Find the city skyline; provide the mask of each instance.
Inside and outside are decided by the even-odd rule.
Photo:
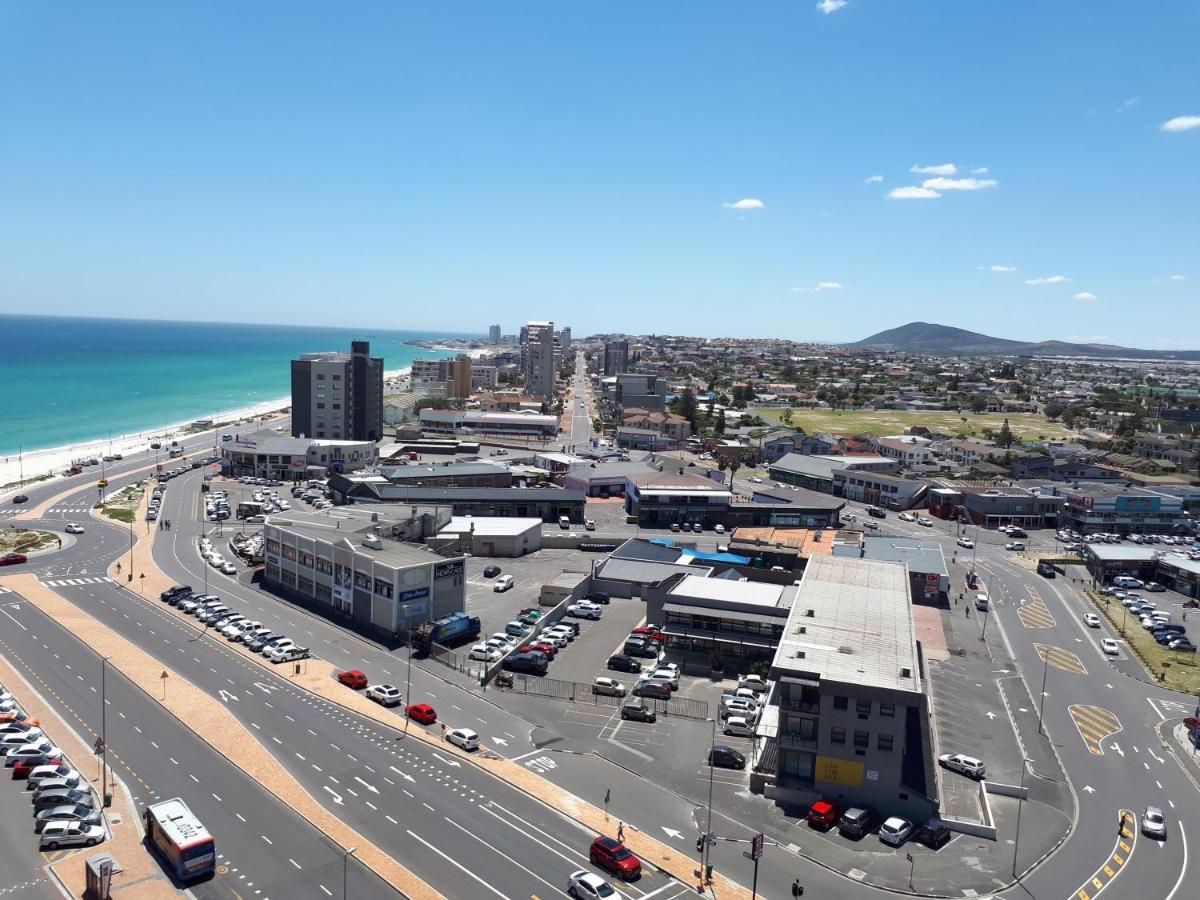
[[[493,320],[570,319],[580,334],[627,332],[854,341],[881,328],[923,319],[1005,337],[1107,342],[1150,349],[1193,349],[1198,321],[1194,165],[1200,139],[1200,66],[1189,44],[1198,13],[1184,2],[1094,10],[1047,8],[1005,18],[940,2],[911,9],[861,0],[742,8],[608,6],[602,12],[542,5],[504,12],[474,5],[470,19],[439,10],[367,9],[351,18],[291,5],[244,11],[155,8],[9,11],[8,31],[20,37],[2,64],[10,135],[0,153],[7,202],[5,304],[73,314],[242,322],[322,321],[332,310],[358,324],[475,333]]]

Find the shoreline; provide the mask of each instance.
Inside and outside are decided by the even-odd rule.
[[[214,432],[220,427],[252,419],[264,419],[269,416],[275,416],[290,408],[291,397],[283,397],[239,409],[222,411],[168,424],[164,427],[155,427],[108,438],[99,438],[77,443],[36,449],[0,458],[0,485],[15,483],[22,479],[26,482],[47,474],[56,475],[68,468],[74,459],[96,457],[114,453],[126,455],[145,450],[151,440],[159,438],[171,440],[184,434],[193,421],[212,420]],[[410,367],[383,372],[384,382],[407,376],[412,372]],[[193,433],[200,434],[210,429],[204,429]]]

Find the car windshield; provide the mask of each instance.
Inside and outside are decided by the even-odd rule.
[[[614,851],[613,856],[614,860],[622,861],[631,857],[632,853],[625,847],[622,844],[618,849]]]
[[[1154,824],[1161,824],[1163,821],[1163,816],[1158,813],[1147,813],[1146,818],[1149,823]]]
[[[594,886],[597,896],[602,898],[613,897],[617,896],[617,892],[611,885],[606,882],[600,882]]]

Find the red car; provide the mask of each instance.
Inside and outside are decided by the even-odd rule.
[[[665,641],[665,635],[661,633],[661,629],[657,626],[643,626],[634,629],[630,632],[631,636],[636,635],[647,637],[660,642]]]
[[[435,709],[429,705],[424,703],[410,704],[406,710],[407,715],[413,720],[425,725],[436,723],[437,715]]]
[[[845,805],[840,803],[821,800],[813,804],[807,816],[808,823],[811,827],[823,830],[827,830],[835,825],[845,811]]]
[[[364,673],[358,670],[349,670],[338,673],[337,680],[344,685],[356,690],[365,689],[368,685],[368,680]]]
[[[528,645],[527,649],[540,651],[546,654],[551,660],[555,657],[557,650],[552,644],[541,642]]]
[[[592,864],[604,869],[626,881],[638,878],[641,874],[641,867],[639,859],[619,841],[605,836],[595,838],[590,849],[590,859]]]
[[[30,773],[39,766],[44,765],[62,765],[63,761],[58,757],[46,757],[29,757],[19,760],[13,764],[12,768],[14,780],[23,779],[27,779]]]
[[[21,723],[31,727],[35,727],[40,726],[40,721],[36,718],[31,717],[19,710],[14,710],[6,712],[0,713],[0,724],[15,722]]]
[[[27,557],[25,554],[15,553],[7,553],[0,557],[0,565],[9,565],[23,563],[27,562]]]

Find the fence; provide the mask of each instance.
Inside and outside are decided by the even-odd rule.
[[[625,702],[625,698],[593,693],[591,684],[522,674],[514,674],[511,688],[500,688],[511,692],[562,700],[569,702],[585,703],[617,710]],[[659,714],[665,716],[676,716],[703,720],[709,717],[709,702],[688,698],[673,697],[669,700],[659,700],[651,698],[639,698]]]
[[[468,653],[460,653],[438,644],[433,644],[428,658],[457,671],[469,675],[476,680],[487,670],[486,662],[470,659]]]

